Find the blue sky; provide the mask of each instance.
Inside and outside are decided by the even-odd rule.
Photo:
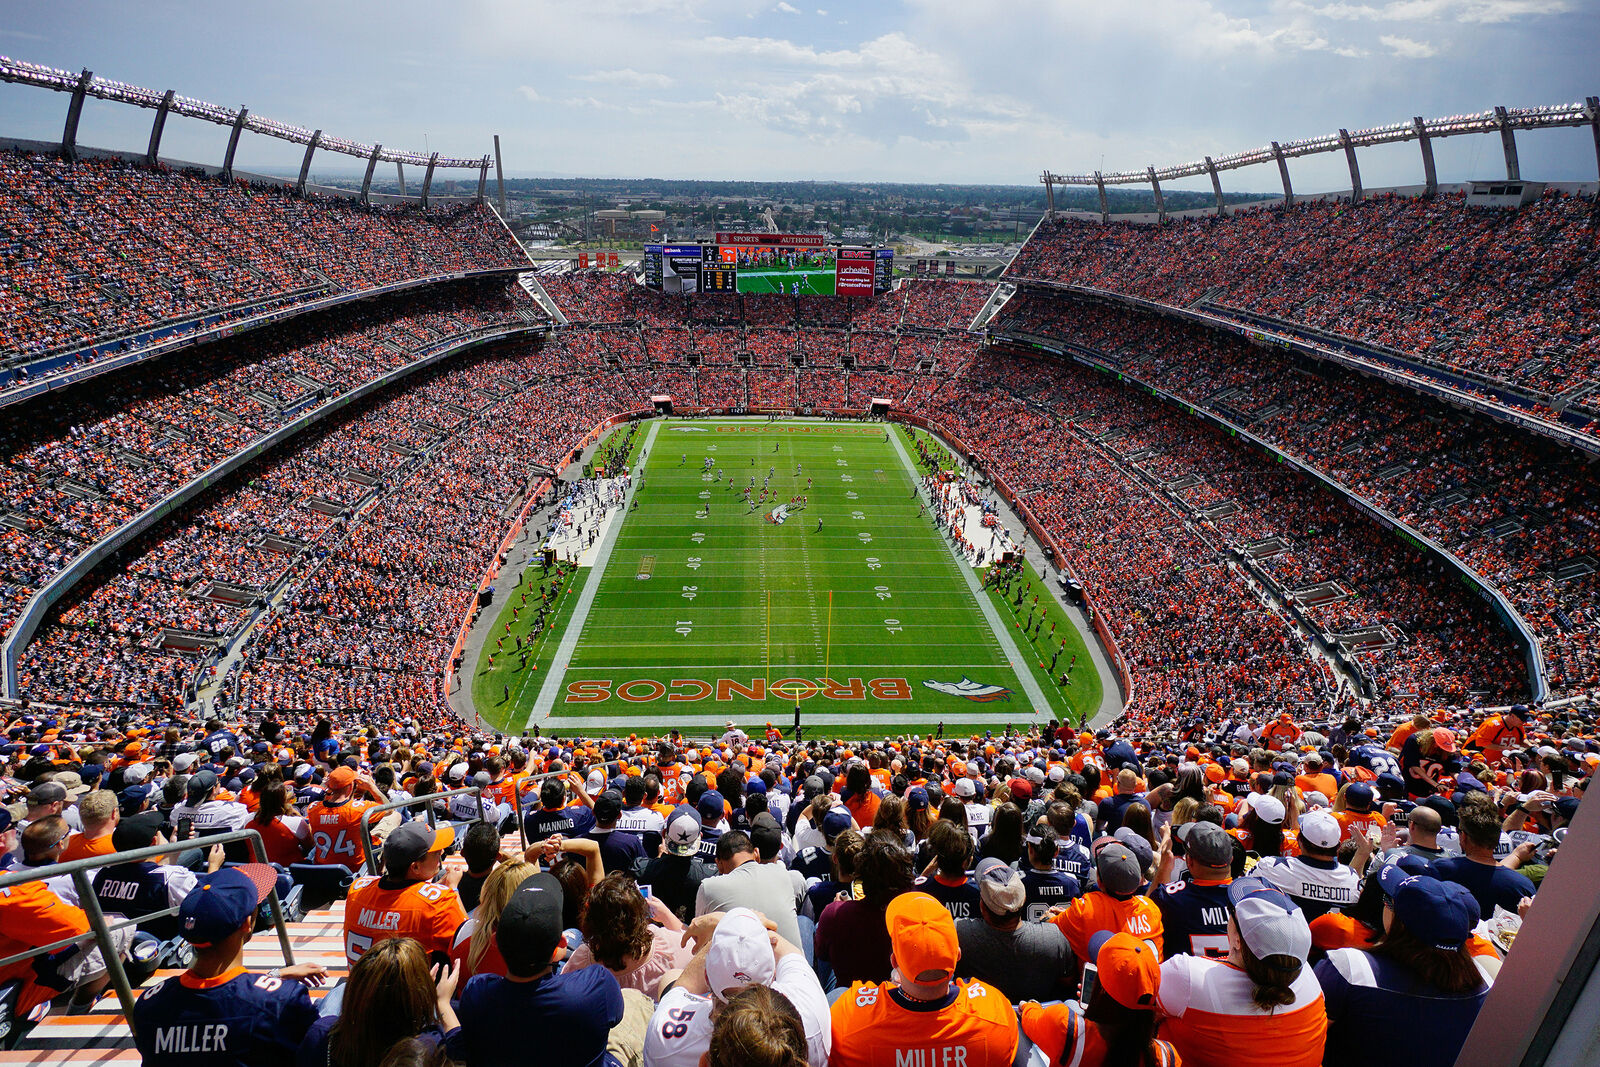
[[[889,0],[873,3],[665,0],[399,0],[200,4],[7,0],[0,54],[206,99],[361,141],[477,157],[501,134],[508,172],[570,175],[1035,183],[1040,172],[1134,169],[1336,130],[1513,105],[1571,102],[1600,92],[1600,24],[1593,0],[1009,0]],[[1523,176],[1556,180],[1594,180],[1596,151],[1586,130],[1523,135]],[[59,138],[65,96],[0,84],[0,127],[10,136]],[[79,140],[104,147],[143,148],[151,114],[99,102],[88,107]],[[1462,138],[1438,148],[1442,179],[1501,176],[1498,138]],[[164,155],[214,161],[225,148],[227,130],[176,119],[168,124]],[[1362,154],[1367,186],[1419,181],[1415,146],[1394,146]],[[1348,186],[1340,158],[1295,165],[1300,192]],[[279,168],[299,162],[294,147],[249,137],[240,165]],[[1230,189],[1273,189],[1277,174],[1263,167],[1224,179]],[[345,165],[323,155],[317,171]]]

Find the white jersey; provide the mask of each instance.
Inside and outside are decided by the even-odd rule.
[[[1263,878],[1312,913],[1307,918],[1313,918],[1327,911],[1347,908],[1355,904],[1360,888],[1360,880],[1353,869],[1342,864],[1334,864],[1331,869],[1306,863],[1301,858],[1276,856],[1263,859],[1249,873]]]
[[[194,806],[185,801],[174,806],[169,817],[174,826],[184,819],[192,820],[195,836],[240,830],[248,823],[251,814],[244,804],[232,801],[220,801],[212,800]]]
[[[992,810],[987,804],[976,802],[968,802],[964,804],[969,830],[975,845],[988,830],[991,822]]]
[[[672,988],[659,1002],[648,1028],[643,1049],[644,1067],[697,1067],[708,1046],[713,1027],[711,1016],[713,1002],[710,997]],[[827,1067],[831,1046],[831,1019],[829,1005],[815,974],[799,954],[789,954],[778,959],[771,988],[783,994],[795,1008],[802,1021],[807,1041],[809,1067]]]

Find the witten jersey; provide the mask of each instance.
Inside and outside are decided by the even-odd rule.
[[[1005,996],[981,980],[955,981],[946,1000],[929,1004],[908,1000],[891,984],[855,984],[836,1000],[832,1009],[832,1067],[1007,1067],[1013,1062],[1018,1042],[1018,1028],[1011,1004]]]

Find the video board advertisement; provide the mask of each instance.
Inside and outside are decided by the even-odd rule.
[[[893,287],[894,265],[894,250],[890,248],[876,249],[875,260],[874,287],[876,292],[881,293],[890,291]]]
[[[874,257],[872,248],[839,248],[836,263],[836,274],[835,293],[840,296],[871,297],[874,289]]]
[[[816,295],[835,295],[835,250],[827,247],[738,246],[720,246],[717,257],[719,262],[733,264],[737,270],[737,291],[741,293],[801,296]]]
[[[671,293],[694,293],[700,291],[700,274],[703,258],[701,245],[666,245],[662,247],[663,269],[663,291]]]
[[[643,250],[642,263],[646,287],[659,291],[663,284],[662,245],[646,245]]]

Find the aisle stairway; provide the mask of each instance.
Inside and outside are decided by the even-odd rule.
[[[27,1064],[49,1067],[60,1064],[80,1065],[141,1062],[116,995],[108,989],[86,1014],[68,1014],[59,1010],[52,1013],[27,1036],[16,1051],[0,1051],[0,1065]],[[323,909],[308,913],[304,919],[287,925],[296,963],[319,962],[328,972],[326,985],[309,993],[316,1002],[348,974],[343,942],[344,900],[340,900]],[[268,927],[258,930],[246,946],[243,959],[247,969],[262,972],[284,965],[275,929]],[[145,983],[144,989],[182,972],[177,970],[161,969]],[[502,844],[507,855],[521,851],[517,835],[509,835]],[[447,869],[465,868],[457,853],[446,860]]]

